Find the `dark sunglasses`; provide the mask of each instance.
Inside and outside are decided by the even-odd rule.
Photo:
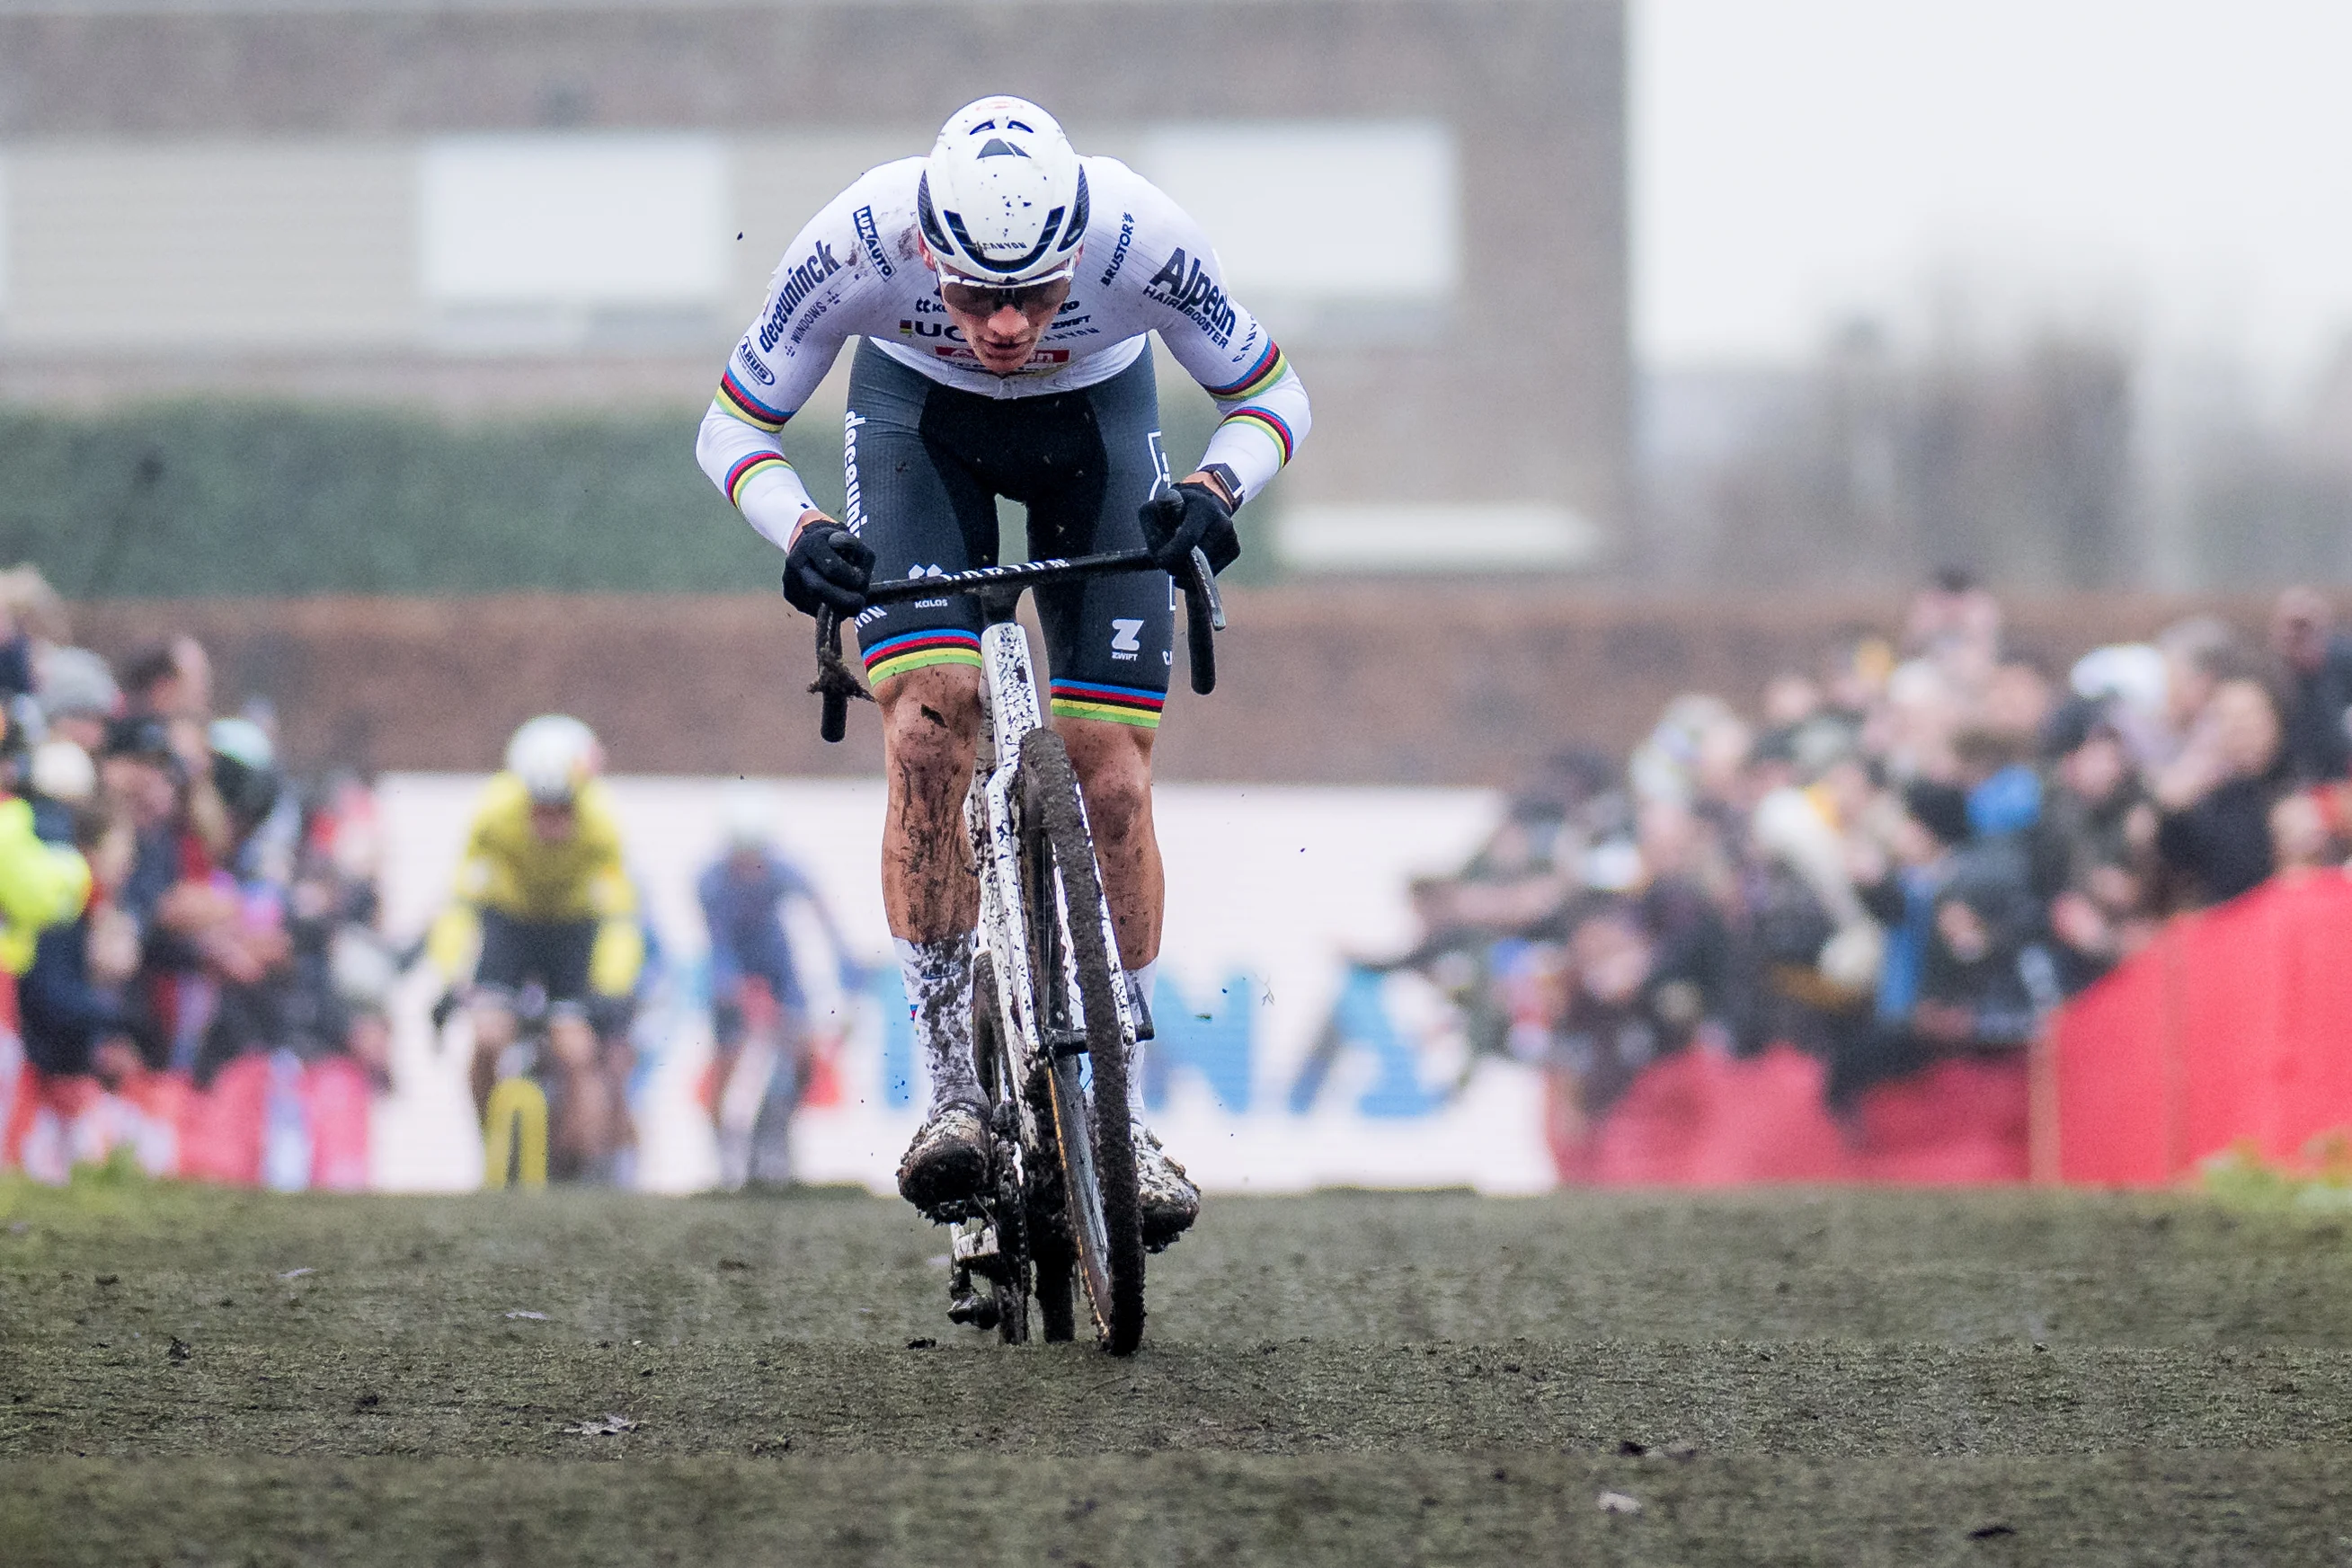
[[[1026,316],[1055,310],[1066,298],[1076,266],[1013,287],[963,280],[942,270],[938,277],[942,301],[958,312],[985,318],[1008,306]]]

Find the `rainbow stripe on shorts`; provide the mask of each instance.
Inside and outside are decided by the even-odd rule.
[[[1165,694],[1132,687],[1056,678],[1049,683],[1050,710],[1054,716],[1099,720],[1150,729],[1159,727]]]
[[[940,665],[960,664],[977,668],[982,665],[979,635],[958,628],[911,632],[885,638],[861,653],[869,684],[877,684],[920,668]]]

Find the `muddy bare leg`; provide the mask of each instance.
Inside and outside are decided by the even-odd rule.
[[[943,665],[919,669],[879,684],[875,694],[883,714],[887,800],[883,852],[883,891],[887,919],[894,937],[920,943],[972,931],[977,922],[978,888],[962,820],[962,803],[971,777],[980,718],[980,671],[968,665]]]
[[[1150,760],[1154,731],[1103,720],[1058,718],[1054,725],[1065,740],[1078,779],[1117,938],[1122,967],[1130,971],[1141,970],[1158,956],[1164,901],[1164,877],[1152,812]]]
[[[513,1014],[503,1003],[482,998],[470,1009],[474,1029],[474,1047],[468,1072],[469,1085],[474,1097],[478,1123],[486,1117],[489,1097],[495,1085],[499,1058],[516,1037],[518,1025]]]
[[[979,725],[979,672],[966,665],[922,668],[882,684],[877,693],[884,716],[888,804],[885,832],[883,876],[886,910],[898,956],[917,1045],[929,1071],[932,1116],[950,1104],[978,1105],[982,1099],[971,1062],[970,1018],[972,935],[977,917],[978,887],[961,810],[971,775]]]

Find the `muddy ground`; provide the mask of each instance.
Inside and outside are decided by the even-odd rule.
[[[943,1234],[866,1197],[667,1200],[576,1193],[448,1198],[294,1198],[98,1182],[60,1193],[0,1186],[0,1563],[1906,1563],[2352,1564],[2352,1239],[2342,1219],[2230,1210],[2196,1197],[1804,1192],[1705,1197],[1593,1195],[1525,1200],[1363,1193],[1214,1202],[1200,1232],[1153,1264],[1146,1349],[1124,1363],[1077,1346],[1007,1349],[944,1322]]]

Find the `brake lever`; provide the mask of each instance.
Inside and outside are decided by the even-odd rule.
[[[1225,631],[1226,622],[1214,574],[1202,547],[1194,545],[1190,551],[1195,582],[1206,598],[1210,624],[1214,631]]]
[[[1197,545],[1192,549],[1181,585],[1185,601],[1188,651],[1192,689],[1203,696],[1213,692],[1216,682],[1214,632],[1224,624],[1222,606],[1204,552]]]
[[[874,700],[841,658],[841,617],[830,606],[821,608],[816,616],[817,677],[807,690],[823,697],[820,732],[824,742],[836,743],[845,737],[847,705],[850,700]]]

